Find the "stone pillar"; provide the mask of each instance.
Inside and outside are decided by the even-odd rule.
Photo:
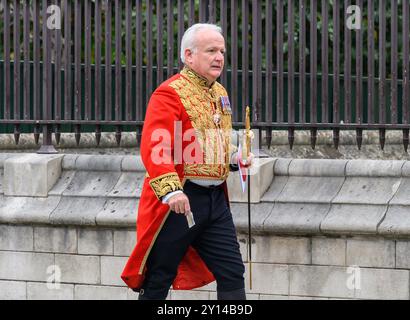
[[[251,203],[259,203],[263,195],[270,186],[272,182],[274,175],[274,168],[275,158],[255,158],[250,172],[251,190],[251,195],[250,199]],[[228,185],[229,198],[231,202],[247,202],[248,193],[246,189],[244,193],[242,190],[239,173],[238,171],[230,173],[227,181]],[[246,183],[246,188],[248,187],[247,182]]]
[[[27,153],[23,155],[10,158],[4,161],[4,185],[3,187],[5,196],[22,196],[43,197],[47,197],[49,191],[60,177],[62,169],[62,160],[65,155],[56,155]]]

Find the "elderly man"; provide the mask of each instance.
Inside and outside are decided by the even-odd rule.
[[[141,156],[147,172],[139,204],[137,223],[137,243],[123,271],[121,277],[128,286],[139,293],[139,300],[166,299],[171,284],[174,290],[187,290],[203,286],[217,280],[217,299],[246,299],[244,287],[244,267],[230,210],[226,182],[229,171],[237,169],[235,147],[230,144],[231,110],[226,90],[216,81],[224,68],[225,42],[219,27],[211,24],[196,24],[187,29],[181,41],[181,58],[184,64],[183,70],[160,85],[152,95],[148,105],[142,134]],[[250,166],[252,156],[245,162]]]

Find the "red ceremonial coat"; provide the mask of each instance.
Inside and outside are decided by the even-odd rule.
[[[147,258],[156,238],[170,211],[169,206],[161,202],[161,197],[172,191],[183,190],[184,181],[188,178],[203,179],[226,179],[229,173],[229,163],[232,147],[230,143],[231,119],[231,114],[224,109],[221,103],[221,97],[227,96],[226,90],[219,83],[215,82],[209,87],[207,81],[188,68],[184,68],[181,72],[161,84],[152,95],[149,102],[143,127],[141,143],[141,157],[147,172],[143,185],[138,208],[137,227],[137,243],[131,254],[120,278],[132,289],[138,289],[143,285]],[[193,247],[189,247],[188,251],[178,267],[177,275],[173,283],[173,289],[187,290],[203,286],[214,281],[214,277]],[[215,148],[216,141],[220,141],[223,148]],[[223,185],[227,197],[226,181]]]

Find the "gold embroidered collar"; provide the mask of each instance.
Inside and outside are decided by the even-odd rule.
[[[186,77],[191,81],[197,85],[208,89],[213,87],[212,86],[215,84],[215,81],[211,83],[204,77],[201,76],[197,73],[187,66],[184,66],[183,70],[179,73],[182,75]]]

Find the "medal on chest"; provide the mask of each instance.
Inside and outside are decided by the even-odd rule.
[[[219,125],[221,121],[221,115],[219,113],[215,113],[213,116],[213,120],[216,125]]]
[[[221,96],[220,98],[221,102],[222,110],[224,114],[232,114],[232,110],[230,104],[229,97],[227,96]]]

